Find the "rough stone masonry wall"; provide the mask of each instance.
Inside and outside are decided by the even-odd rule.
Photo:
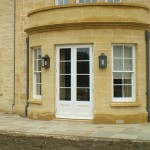
[[[72,39],[77,43],[83,42],[84,43],[89,43],[94,39],[95,39],[94,44],[95,45],[97,44],[97,50],[98,54],[96,54],[96,51],[94,52],[96,57],[94,60],[97,60],[97,56],[100,54],[99,50],[101,46],[103,52],[103,47],[107,50],[111,50],[111,43],[118,43],[118,41],[121,43],[137,43],[138,47],[138,50],[146,49],[145,48],[144,31],[141,32],[136,30],[132,32],[128,30],[122,30],[118,29],[120,30],[109,30],[108,35],[102,30],[98,30],[101,32],[100,33],[95,30],[91,31],[95,34],[90,34],[90,30],[88,32],[84,30],[83,30],[79,32],[71,30],[66,31],[62,33],[57,31],[53,33],[52,32],[48,33],[42,33],[30,36],[31,40],[30,46],[41,45],[42,45],[42,50],[44,50],[44,53],[48,53],[49,47],[52,51],[50,55],[53,61],[55,58],[54,50],[52,50],[53,46],[55,44],[57,44],[72,43]],[[109,117],[114,119],[112,120],[113,124],[115,119],[116,120],[120,120],[121,116],[117,117],[118,111],[118,110],[126,117],[121,120],[134,121],[132,119],[128,119],[130,116],[127,114],[133,113],[132,117],[130,118],[135,118],[139,117],[139,111],[141,115],[141,117],[143,119],[137,120],[143,122],[146,120],[145,113],[146,112],[145,105],[146,105],[144,100],[146,100],[145,93],[145,83],[139,88],[139,83],[143,80],[138,81],[137,86],[139,92],[141,87],[144,92],[144,97],[141,93],[138,93],[138,100],[142,101],[142,105],[140,108],[136,107],[133,108],[131,107],[125,110],[123,109],[125,108],[120,108],[116,109],[115,107],[110,107],[111,98],[110,100],[111,95],[109,91],[111,91],[110,87],[108,83],[111,83],[111,79],[110,76],[109,76],[107,82],[104,78],[104,80],[100,80],[99,82],[104,81],[103,85],[107,85],[109,89],[108,92],[105,97],[101,97],[101,99],[100,100],[101,93],[99,89],[98,85],[95,84],[95,88],[96,94],[94,102],[96,104],[94,109],[95,117],[95,122],[99,122],[98,123],[102,120],[109,120]],[[30,118],[34,118],[43,119],[46,115],[47,117],[48,110],[53,110],[54,107],[55,109],[55,101],[54,103],[55,97],[52,93],[50,97],[43,97],[45,98],[41,108],[39,104],[37,106],[34,102],[34,104],[30,104],[29,111],[29,116]],[[45,93],[49,93],[47,89],[52,89],[54,90],[55,84],[54,82],[49,82],[52,84],[44,84],[44,80],[42,80],[44,86],[43,88]],[[54,78],[54,70],[55,66],[53,66],[53,62],[52,60],[51,69],[51,78]],[[138,68],[136,69],[140,72],[142,67],[141,66],[137,64]],[[74,38],[69,38],[71,34],[66,34],[64,33],[69,33],[71,32]],[[44,77],[45,81],[53,81],[51,80],[46,80],[46,73],[45,72]],[[104,35],[101,37],[94,37],[97,35],[96,34],[100,35]],[[39,16],[36,20],[38,25],[39,21],[38,18],[42,18],[40,17]],[[101,73],[99,69],[97,69],[98,75],[100,74]],[[103,100],[107,101],[104,106],[103,104]],[[109,56],[109,61],[110,63],[111,54],[107,56]],[[104,43],[101,43],[100,39],[103,39]],[[49,40],[52,38],[56,40],[53,43],[53,40]],[[145,77],[145,73],[144,75],[143,73],[141,78]],[[65,35],[69,35],[69,37],[64,37]],[[110,73],[111,68],[109,68],[109,75]],[[103,79],[98,76],[97,77],[97,78],[101,79]],[[32,91],[31,85],[30,87],[30,91]],[[102,106],[101,109],[97,106]],[[145,58],[144,54],[142,58]],[[136,78],[140,80],[140,77]],[[51,91],[53,93],[55,93],[55,91]],[[23,103],[22,105],[19,105],[24,107]],[[110,115],[114,113],[114,116]],[[89,33],[90,35],[91,36],[87,36]],[[75,35],[77,39],[75,40]],[[146,64],[144,63],[146,62],[142,63],[140,64]],[[22,101],[21,98],[19,102]],[[103,116],[107,116],[103,118],[102,119]],[[112,33],[112,36],[109,35]],[[25,22],[26,24],[27,26],[27,22]],[[142,42],[142,46],[140,46],[141,44]],[[108,46],[110,47],[106,47],[106,45]],[[45,51],[47,48],[47,52]],[[108,76],[108,71],[107,73],[105,72],[107,74]],[[32,80],[30,83],[32,84]],[[48,87],[52,86],[52,88]],[[42,113],[42,109],[44,110]],[[94,48],[96,50],[95,46]],[[109,54],[108,51],[107,54]],[[105,91],[102,92],[105,93]],[[102,33],[104,34],[99,34]],[[47,86],[48,88],[45,87]],[[51,99],[51,104],[50,102]],[[19,106],[18,109],[19,111]]]
[[[14,25],[13,21],[14,17],[13,15],[14,11],[14,2],[15,0],[0,0],[0,111],[11,112],[14,98],[14,73],[13,75],[14,69],[14,46],[13,48],[14,42]],[[27,24],[27,13],[31,10],[32,10],[43,7],[50,6],[54,5],[54,0],[16,0],[16,75],[15,74],[16,82],[16,88],[15,99],[16,107],[14,107],[17,112],[20,111],[18,112],[24,113],[24,108],[26,101],[26,48],[25,39],[27,35],[25,34],[24,29],[26,28]],[[150,6],[150,0],[125,0],[128,2],[135,2],[144,4],[144,3]],[[75,1],[76,0],[71,0],[70,3],[74,3]]]
[[[14,96],[14,43],[14,22],[14,7],[13,0],[0,0],[0,111],[5,112],[12,112],[12,108]]]
[[[27,36],[24,30],[27,26],[28,19],[27,14],[29,11],[43,7],[52,6],[54,5],[54,1],[52,0],[16,0],[16,54],[15,58],[16,56],[15,76],[16,82],[15,97],[15,101],[14,112],[20,114],[20,115],[24,115],[25,111],[26,99],[26,38]]]

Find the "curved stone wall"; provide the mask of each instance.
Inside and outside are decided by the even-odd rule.
[[[119,120],[122,120],[126,123],[132,123],[147,122],[146,101],[146,59],[145,48],[145,30],[150,30],[149,19],[149,9],[148,5],[150,2],[147,0],[143,1],[139,0],[123,0],[123,3],[103,3],[99,0],[99,3],[75,4],[75,0],[72,0],[70,4],[59,6],[50,5],[46,7],[37,9],[29,12],[28,14],[29,20],[28,25],[25,31],[28,33],[30,40],[30,73],[29,116],[30,118],[41,119],[51,119],[55,117],[56,109],[56,60],[56,45],[62,45],[91,44],[93,47],[93,54],[94,78],[93,76],[94,84],[93,102],[94,104],[94,117],[93,119],[95,123],[115,123]],[[136,49],[135,55],[136,55],[135,61],[136,73],[136,87],[135,91],[136,95],[136,102],[132,103],[113,103],[112,100],[112,59],[112,53],[111,49],[113,43],[124,44],[133,44]],[[42,55],[48,54],[51,59],[51,68],[48,70],[43,70],[42,85],[43,94],[40,102],[33,98],[33,76],[32,78],[33,70],[33,55],[32,48],[38,46],[42,46]],[[98,64],[98,56],[102,53],[106,53],[108,60],[108,67],[104,70],[99,69]]]
[[[51,30],[49,29],[58,30],[66,26],[70,28],[75,28],[76,26],[80,27],[83,26],[82,28],[88,26],[87,28],[98,26],[119,26],[117,25],[124,26],[137,26],[137,25],[144,28],[150,28],[150,25],[148,24],[149,20],[149,8],[146,6],[133,3],[93,3],[89,4],[78,4],[72,5],[56,6],[43,8],[39,9],[29,12],[28,17],[29,15],[29,24],[27,29],[26,30],[27,33],[38,32],[40,32],[44,30]]]

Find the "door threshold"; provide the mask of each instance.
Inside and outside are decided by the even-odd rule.
[[[63,118],[55,118],[52,120],[59,121],[63,121],[76,122],[83,122],[86,123],[84,122],[89,123],[93,123],[93,119],[77,119]]]

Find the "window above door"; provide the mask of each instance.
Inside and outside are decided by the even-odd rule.
[[[105,2],[114,2],[117,3],[122,1],[120,0],[105,0]]]
[[[102,1],[96,0],[76,0],[77,3],[89,3],[102,2],[112,2],[117,3],[123,1],[121,0],[106,0]]]
[[[89,3],[98,2],[98,0],[77,0],[77,3]]]
[[[69,3],[69,0],[55,0],[55,5],[64,5]]]

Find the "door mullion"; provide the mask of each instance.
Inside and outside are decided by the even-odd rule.
[[[75,118],[75,110],[74,112],[75,108],[76,103],[75,105],[76,97],[76,50],[75,46],[72,46],[71,52],[72,56],[71,62],[72,62],[71,72],[71,76],[72,80],[71,78],[72,84],[72,104],[73,114],[73,118]]]

